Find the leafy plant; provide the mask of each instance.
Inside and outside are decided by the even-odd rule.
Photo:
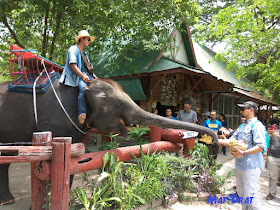
[[[150,149],[147,150],[147,155],[144,155],[143,151],[140,145],[140,150],[141,156],[139,160],[133,155],[132,155],[136,161],[136,164],[132,165],[127,169],[126,174],[128,184],[133,187],[131,193],[136,194],[141,198],[147,202],[153,199],[158,198],[162,198],[167,195],[164,185],[167,177],[171,170],[169,166],[164,159],[160,157],[160,154],[156,154],[156,150],[154,153],[150,154]],[[137,198],[133,199],[125,198],[129,201],[127,205],[131,207],[135,207],[140,204],[141,200]]]
[[[213,158],[213,157],[209,155],[209,151],[206,145],[202,144],[196,142],[195,146],[193,151],[190,151],[191,157],[195,162],[196,163],[192,166],[193,168],[194,175],[192,176],[193,178],[197,183],[196,191],[198,194],[202,192],[216,193],[220,193],[220,189],[224,184],[226,180],[226,178],[231,175],[230,174],[222,176],[218,175],[217,176],[217,171],[221,169],[222,165],[223,164],[216,164],[216,162]]]
[[[166,153],[161,153],[160,157],[164,159],[168,164],[170,168],[171,169],[169,174],[167,175],[167,179],[165,183],[165,189],[168,194],[172,194],[175,190],[179,192],[179,194],[186,191],[191,191],[196,188],[196,184],[194,180],[191,177],[193,176],[195,168],[191,167],[196,163],[194,159],[187,159],[182,157],[178,157],[174,154]]]
[[[115,206],[113,207],[121,209],[121,198],[116,196],[120,193],[121,189],[121,185],[117,181],[118,176],[121,175],[122,162],[118,160],[116,161],[114,153],[106,153],[103,157],[103,167],[102,172],[99,177],[97,181],[94,185],[87,185],[91,190],[91,196],[88,196],[83,188],[75,188],[74,193],[77,198],[82,204],[86,210],[91,209],[96,209],[106,207]],[[90,183],[85,175],[84,180],[88,184]]]
[[[206,146],[196,143],[194,149],[190,158],[179,158],[172,154],[155,152],[151,153],[150,148],[147,149],[147,155],[144,154],[142,146],[140,144],[140,159],[131,154],[135,160],[135,164],[129,164],[128,168],[124,170],[124,163],[116,159],[114,153],[106,153],[103,158],[103,165],[100,176],[96,182],[90,182],[86,173],[83,178],[86,186],[90,191],[90,197],[83,188],[77,188],[73,193],[76,199],[74,203],[71,200],[71,206],[75,209],[81,209],[82,207],[86,209],[100,209],[104,208],[125,209],[133,209],[154,199],[159,198],[164,198],[179,191],[179,197],[183,198],[183,192],[190,191],[198,193],[203,192],[218,193],[223,186],[227,178],[231,176],[231,172],[224,176],[219,176],[216,172],[220,169],[221,165],[216,165],[215,161],[208,157],[208,150]]]
[[[142,141],[144,141],[143,136],[149,133],[149,128],[142,126],[138,127],[140,128],[136,127],[132,129],[129,129],[127,140],[129,140],[133,138],[134,140],[135,145],[141,145],[145,142]]]
[[[120,144],[119,143],[118,141],[117,143],[116,137],[120,134],[115,134],[111,133],[107,136],[109,137],[111,141],[110,142],[106,142],[99,146],[98,150],[101,151],[109,150],[118,148]]]

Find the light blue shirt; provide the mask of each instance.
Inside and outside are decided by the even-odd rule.
[[[82,67],[82,57],[79,49],[77,45],[73,45],[75,46],[72,46],[68,49],[66,63],[60,79],[60,83],[63,83],[64,81],[64,84],[69,86],[76,87],[78,86],[79,79],[80,77],[74,72],[73,71],[70,66],[71,63],[76,63],[76,64],[80,71],[81,71]],[[89,59],[87,53],[85,52],[86,57],[89,63]]]
[[[254,117],[247,121],[242,125],[238,128],[231,138],[231,139],[234,138],[239,141],[244,141],[248,146],[247,150],[257,145],[265,150],[266,150],[266,131],[264,125]],[[258,153],[248,155],[245,157],[236,158],[235,165],[236,169],[243,170],[248,170],[253,169],[257,167],[263,170],[265,165],[264,162],[263,155],[262,157],[262,152],[258,152]]]

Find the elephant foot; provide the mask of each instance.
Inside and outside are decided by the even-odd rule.
[[[84,113],[83,113],[78,116],[78,120],[80,124],[84,124],[86,118],[86,114]]]
[[[13,195],[9,192],[8,193],[2,194],[0,194],[0,205],[8,205],[13,204],[15,203]]]

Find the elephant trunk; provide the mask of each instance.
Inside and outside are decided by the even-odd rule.
[[[214,142],[218,142],[217,134],[212,130],[203,126],[192,123],[184,122],[176,120],[172,120],[165,117],[164,117],[147,112],[139,108],[134,114],[134,115],[131,119],[131,124],[135,124],[146,125],[161,127],[165,128],[182,129],[198,132],[202,134],[206,134],[212,137]]]

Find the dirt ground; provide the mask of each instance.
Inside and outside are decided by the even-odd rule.
[[[30,178],[30,163],[13,163],[10,167],[10,188],[13,195],[16,199],[14,203],[9,205],[1,206],[0,204],[0,210],[28,210],[31,205],[31,189]],[[226,209],[237,210],[242,208],[239,204],[225,204],[216,206],[210,205],[205,202],[194,201],[191,203],[183,203],[177,202],[167,208],[161,207],[157,207],[156,210],[169,210],[192,209]],[[260,182],[259,195],[261,199],[262,209],[279,210],[280,208],[280,187],[278,187],[278,191],[276,199],[267,202],[265,198],[268,192],[268,172],[266,168],[262,173]],[[227,157],[220,153],[219,152],[217,161],[224,164],[222,169],[218,172],[222,174],[226,171],[234,167],[234,158],[227,151]],[[235,185],[235,177],[233,177],[228,180],[226,185],[225,194],[234,192],[233,185]],[[82,186],[82,174],[76,174],[75,177],[73,187]],[[89,173],[90,177],[97,177],[95,169]]]

